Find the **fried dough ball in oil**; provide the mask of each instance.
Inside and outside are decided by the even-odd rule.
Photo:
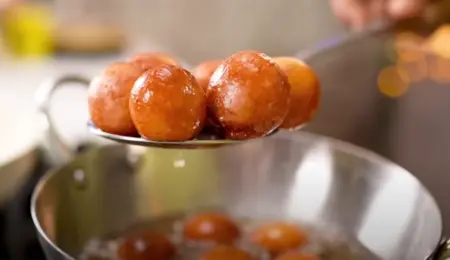
[[[295,225],[290,223],[280,222],[275,222],[262,225],[253,232],[251,238],[253,243],[261,248],[265,249],[267,251],[272,255],[278,255],[285,252],[296,249],[300,247],[305,246],[308,242],[307,236],[305,232]]]
[[[217,69],[212,76],[210,82],[207,93],[207,99],[209,114],[213,121],[221,127],[225,137],[232,139],[245,139],[258,137],[266,135],[279,127],[284,120],[289,110],[289,95],[290,87],[287,76],[275,62],[269,57],[262,53],[254,51],[241,51],[227,58]]]
[[[158,141],[182,141],[191,139],[199,133],[203,127],[206,115],[206,99],[203,91],[194,78],[189,72],[180,67],[166,64],[150,68],[137,80],[131,92],[129,104],[131,117],[140,135],[145,138]]]
[[[114,63],[106,68],[101,74],[93,79],[88,90],[88,101],[90,116],[91,120],[97,127],[106,132],[121,135],[125,135],[129,136],[138,134],[129,113],[129,102],[130,92],[136,79],[142,74],[142,70],[133,64],[125,63]]]
[[[176,60],[167,54],[160,52],[148,52],[144,53],[140,53],[136,55],[129,60],[130,63],[133,63],[139,66],[144,70],[146,70],[152,67],[161,65],[166,64],[181,66],[180,65],[177,60]]]
[[[165,236],[161,234],[155,232],[149,231],[144,231],[144,232],[136,234],[130,236],[125,238],[123,242],[119,244],[117,251],[117,256],[119,260],[168,260],[173,259],[176,253],[176,249],[169,239]]]
[[[194,69],[192,72],[193,75],[196,79],[199,84],[205,91],[206,93],[209,83],[210,79],[212,75],[220,64],[221,64],[222,60],[209,60],[211,61],[207,61],[200,64],[196,67]]]
[[[219,213],[212,212],[210,213],[201,213],[190,218],[186,220],[184,224],[183,231],[183,237],[187,240],[197,242],[213,242],[219,244],[230,244],[240,237],[240,230],[237,224],[231,219],[227,216],[223,214]]]
[[[319,260],[321,259],[317,256],[310,254],[301,253],[297,252],[291,252],[278,256],[280,257],[275,258],[275,260]]]
[[[312,69],[307,65],[298,59],[287,57],[274,58],[275,62],[286,72],[291,86],[290,97],[291,102],[289,112],[281,126],[281,128],[294,130],[295,129],[311,120],[319,105],[320,93],[320,86],[318,78]]]
[[[200,260],[253,260],[254,258],[248,253],[238,248],[229,246],[223,246],[223,245],[214,248],[204,253],[200,258]]]

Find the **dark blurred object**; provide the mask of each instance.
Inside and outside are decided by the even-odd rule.
[[[6,206],[0,210],[0,259],[5,260],[46,260],[36,237],[36,230],[32,224],[31,215],[29,209],[30,205],[31,193],[35,186],[38,180],[49,168],[43,159],[43,156],[40,154],[33,169],[31,168],[30,177],[26,183],[22,186],[20,190]]]
[[[439,26],[445,23],[450,23],[450,0],[437,0],[431,2],[424,11],[420,17],[415,18],[406,20],[399,23],[395,25],[395,30],[398,31],[408,31],[406,30],[414,31],[421,34],[425,34],[429,33],[434,30]]]

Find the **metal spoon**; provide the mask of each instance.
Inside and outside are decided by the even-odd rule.
[[[123,136],[105,132],[95,126],[92,122],[88,122],[88,128],[90,132],[98,136],[114,141],[127,144],[141,146],[163,148],[193,149],[206,148],[212,148],[227,145],[241,143],[249,140],[258,139],[257,138],[242,140],[220,139],[217,135],[209,133],[203,132],[195,138],[191,140],[183,141],[154,141],[142,138],[143,137]],[[275,134],[279,130],[276,130],[271,133],[265,137]]]

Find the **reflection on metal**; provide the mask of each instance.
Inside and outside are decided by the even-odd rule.
[[[290,192],[288,202],[286,205],[290,218],[297,216],[301,213],[305,221],[312,222],[319,216],[320,217],[329,196],[330,185],[332,184],[333,166],[332,156],[326,146],[322,144],[312,148],[308,151],[299,163],[296,175],[293,181],[293,188]],[[316,187],[324,187],[325,192],[318,192]],[[298,200],[299,197],[308,197],[312,200]],[[311,183],[310,187],[302,187],[304,183]],[[301,212],[303,208],[308,208],[308,212]]]

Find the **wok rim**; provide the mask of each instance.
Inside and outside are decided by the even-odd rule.
[[[393,161],[370,150],[342,140],[313,133],[303,131],[295,133],[289,132],[280,132],[269,138],[278,138],[295,140],[298,139],[310,139],[320,142],[324,142],[330,145],[335,149],[361,158],[366,158],[375,163],[382,163],[388,167],[402,171],[404,175],[409,176],[410,179],[418,184],[426,195],[428,195],[438,212],[440,230],[440,234],[436,237],[435,246],[433,250],[427,254],[426,259],[432,258],[442,243],[441,242],[444,237],[444,222],[441,209],[435,198],[426,186],[414,175],[406,169]],[[76,258],[68,254],[57,245],[49,238],[41,225],[37,212],[36,203],[41,193],[48,181],[52,178],[65,167],[84,157],[86,153],[75,157],[71,161],[46,172],[39,180],[32,193],[30,210],[33,223],[39,237],[65,258],[69,260],[76,260]],[[119,146],[116,144],[111,145],[103,145],[93,149],[95,150],[100,150]],[[250,140],[253,141],[262,141],[260,140]]]

